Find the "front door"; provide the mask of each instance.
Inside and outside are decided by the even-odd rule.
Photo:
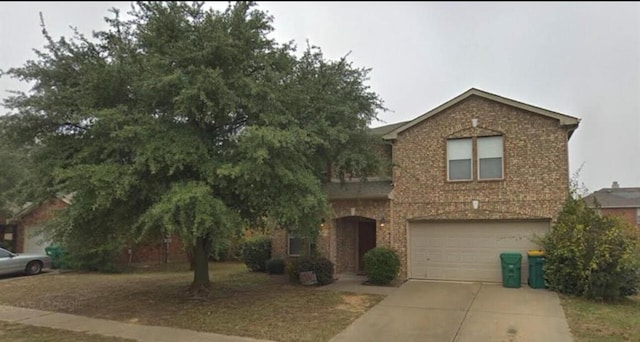
[[[364,259],[363,257],[366,252],[376,247],[376,225],[375,221],[368,222],[364,222],[360,221],[362,222],[358,222],[358,273],[364,273]]]

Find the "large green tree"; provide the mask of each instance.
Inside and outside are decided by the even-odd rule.
[[[12,216],[15,210],[14,191],[16,190],[19,183],[26,178],[25,172],[29,170],[28,165],[28,158],[19,151],[15,151],[5,144],[4,145],[0,139],[0,160],[2,161],[2,165],[0,168],[0,217],[8,218]],[[4,221],[0,221],[0,224],[4,224]]]
[[[30,149],[39,174],[38,193],[74,193],[72,206],[62,214],[54,233],[62,242],[82,238],[82,243],[97,251],[119,238],[178,232],[195,255],[194,290],[210,287],[207,259],[212,242],[226,238],[241,226],[259,226],[263,220],[273,220],[286,229],[314,231],[327,207],[321,185],[331,164],[339,175],[363,176],[377,167],[366,128],[382,105],[380,98],[366,86],[369,69],[356,68],[345,58],[334,61],[326,60],[318,48],[310,47],[298,55],[291,44],[279,44],[270,38],[272,18],[252,3],[237,2],[222,12],[204,8],[203,3],[135,3],[126,21],[114,10],[107,30],[94,33],[91,39],[76,33],[71,39],[53,39],[42,26],[48,44],[23,66],[4,71],[8,75],[35,84],[29,92],[11,97],[4,104],[13,110],[2,127],[9,141]]]
[[[0,115],[0,203],[0,216],[9,219],[20,210],[21,205],[37,196],[33,191],[41,187],[34,185],[40,182],[34,170],[35,168],[30,157],[31,149],[27,146],[16,145],[12,141],[8,140],[10,134],[5,134],[3,122],[10,118]]]

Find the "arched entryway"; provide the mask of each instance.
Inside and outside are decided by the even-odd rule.
[[[341,273],[345,272],[364,273],[363,255],[371,249],[376,247],[376,222],[374,219],[358,216],[349,216],[336,219],[336,236],[337,240],[336,251],[336,272]]]

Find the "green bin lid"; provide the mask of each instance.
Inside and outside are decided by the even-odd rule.
[[[523,256],[519,253],[511,252],[500,253],[500,259],[504,261],[511,262],[517,262],[521,261],[522,257]]]

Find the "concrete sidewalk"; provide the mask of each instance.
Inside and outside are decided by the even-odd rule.
[[[224,342],[250,342],[267,341],[243,337],[230,336],[169,327],[150,326],[131,324],[109,320],[90,318],[82,316],[30,309],[0,305],[0,320],[22,324],[58,329],[131,339],[139,341],[158,342],[173,342],[178,341],[203,342],[207,341]]]

